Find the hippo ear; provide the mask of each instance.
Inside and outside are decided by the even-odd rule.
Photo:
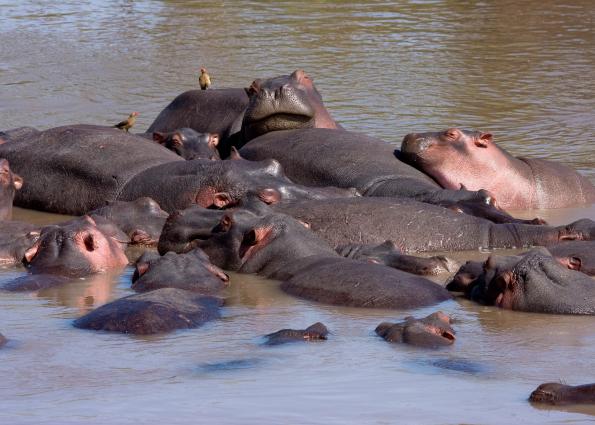
[[[23,184],[23,178],[13,173],[13,185],[16,190],[18,190],[22,188]]]
[[[243,159],[238,150],[233,146],[232,145],[231,152],[229,158],[231,160],[239,160]]]
[[[281,198],[281,194],[276,190],[272,188],[266,188],[261,191],[258,195],[258,196],[260,200],[268,205],[274,204],[280,202]]]
[[[222,232],[226,232],[230,230],[232,226],[234,221],[232,216],[228,214],[225,214],[220,221],[218,228],[218,230],[221,230]]]
[[[220,193],[215,193],[213,196],[213,205],[220,209],[224,208],[232,203],[232,197],[226,192],[218,192]]]
[[[97,226],[97,224],[95,220],[90,216],[88,215],[86,215],[82,217],[83,220],[90,224],[94,226]]]
[[[476,138],[474,144],[478,147],[483,148],[487,148],[489,144],[493,143],[493,138],[492,134],[488,133],[480,133],[479,137]]]
[[[497,264],[497,263],[496,259],[494,255],[490,255],[486,261],[485,262],[483,267],[484,271],[496,268]]]
[[[208,136],[208,144],[211,149],[215,150],[219,143],[219,135],[216,133],[210,133]]]
[[[153,132],[153,133],[152,137],[154,141],[160,144],[164,144],[166,139],[166,135],[164,133],[160,132]]]
[[[256,227],[244,233],[242,241],[240,247],[239,251],[239,255],[242,260],[245,260],[247,256],[249,256],[252,251],[251,248],[259,244],[264,240],[265,240],[272,230],[271,228],[263,227]]]
[[[565,257],[561,258],[556,258],[556,260],[569,269],[573,270],[580,271],[582,266],[582,262],[580,258],[576,257]]]
[[[38,240],[36,243],[25,251],[24,257],[26,261],[26,262],[30,263],[37,253],[41,244]]]
[[[179,132],[175,132],[172,136],[172,138],[171,138],[174,145],[178,147],[182,147],[184,143],[184,137]]]

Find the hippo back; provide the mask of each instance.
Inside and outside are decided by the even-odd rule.
[[[17,194],[14,204],[21,207],[66,214],[80,215],[103,205],[108,201],[115,200],[126,182],[142,171],[156,165],[174,161],[183,161],[180,157],[157,144],[145,139],[113,128],[88,125],[75,125],[54,128],[22,137],[11,137],[10,142],[0,145],[0,157],[8,159],[14,171],[24,179],[23,188]]]

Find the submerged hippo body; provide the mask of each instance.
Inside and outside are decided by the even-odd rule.
[[[180,157],[157,144],[143,138],[112,128],[87,125],[74,125],[54,128],[32,134],[26,133],[21,137],[12,137],[10,141],[0,145],[0,156],[8,159],[15,171],[24,177],[24,185],[15,198],[15,205],[25,208],[75,215],[79,215],[104,205],[106,201],[116,200],[120,192],[132,177],[153,166],[173,161],[183,161]]]
[[[329,332],[325,325],[319,322],[314,324],[303,330],[283,329],[265,336],[266,340],[265,345],[278,345],[291,342],[306,341],[315,341],[326,340]]]
[[[437,312],[421,319],[416,319],[412,317],[408,317],[401,323],[382,322],[374,331],[385,340],[392,343],[404,343],[427,347],[436,347],[450,345],[454,343],[455,339],[455,332],[451,326],[451,320],[449,316],[441,312]]]
[[[492,255],[483,265],[481,271],[476,268],[471,270],[469,274],[478,274],[459,286],[463,288],[458,288],[449,283],[450,288],[464,290],[465,294],[471,299],[487,305],[494,305],[504,309],[529,312],[559,314],[595,315],[595,286],[593,279],[583,273],[569,269],[558,262],[544,249],[537,249],[521,256],[500,257]]]
[[[532,392],[529,398],[530,402],[543,403],[557,405],[586,404],[595,404],[595,384],[590,384],[575,386],[566,385],[559,383],[546,383],[540,385],[537,389]]]
[[[468,131],[452,128],[442,132],[413,134],[406,135],[401,146],[400,158],[429,175],[445,189],[456,189],[462,186],[470,190],[485,189],[493,193],[501,207],[506,209],[556,208],[595,202],[595,186],[587,179],[569,167],[553,162],[535,158],[522,158],[514,157],[494,143],[492,134],[475,131]]]
[[[189,291],[171,288],[164,288],[124,297],[102,306],[85,315],[74,322],[75,327],[83,329],[99,330],[143,335],[167,332],[176,329],[185,329],[197,327],[220,316],[219,309],[223,301],[219,298],[199,295]]]
[[[0,220],[10,220],[12,217],[12,209],[15,192],[21,188],[23,184],[23,179],[15,173],[13,173],[7,160],[0,158]]]

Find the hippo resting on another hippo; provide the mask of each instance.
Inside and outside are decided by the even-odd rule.
[[[537,389],[532,392],[529,398],[529,401],[539,403],[543,403],[555,405],[588,404],[595,404],[595,384],[590,384],[575,386],[566,385],[559,383],[546,383],[540,385]]]
[[[544,249],[536,249],[522,256],[499,257],[494,255],[490,256],[480,271],[473,267],[468,275],[461,277],[473,263],[466,264],[448,287],[454,290],[463,290],[468,298],[489,305],[494,305],[506,309],[529,312],[560,314],[595,315],[595,285],[593,279],[582,273],[569,269],[558,262]]]
[[[25,131],[17,130],[8,132],[11,136],[9,141],[0,145],[0,155],[9,159],[13,168],[23,175],[25,183],[15,200],[15,205],[52,212],[80,215],[114,200],[133,201],[140,197],[149,196],[168,212],[197,203],[205,207],[221,207],[233,205],[249,192],[257,193],[265,202],[276,202],[282,199],[302,199],[352,195],[354,191],[308,188],[294,184],[283,176],[273,175],[271,170],[281,174],[278,164],[273,161],[256,162],[246,161],[218,161],[200,160],[186,161],[167,149],[142,137],[132,135],[112,128],[84,125],[75,125],[55,128],[40,132],[33,130]]]
[[[135,244],[147,246],[156,246],[164,224],[169,214],[162,210],[154,200],[148,197],[143,197],[131,202],[119,201],[113,201],[104,206],[92,211],[87,214],[91,217],[95,217],[99,216],[111,221],[115,224],[128,236],[131,244]]]
[[[227,231],[213,234],[212,238],[196,242],[219,267],[222,251],[236,260],[225,259],[226,264],[243,273],[257,273],[284,281],[281,286],[284,291],[303,298],[329,304],[359,307],[380,308],[414,308],[433,304],[450,299],[448,292],[438,285],[426,279],[380,265],[356,261],[339,257],[332,248],[296,220],[281,214],[274,214],[261,217],[244,217],[242,222],[229,222]]]
[[[42,228],[38,239],[26,251],[24,255],[31,274],[14,280],[4,285],[2,289],[14,291],[24,291],[35,290],[63,283],[81,277],[96,273],[118,272],[129,263],[123,251],[128,238],[115,225],[100,218],[93,219],[87,216],[61,225],[53,225]]]
[[[569,167],[557,163],[534,158],[514,157],[494,143],[492,134],[475,131],[468,131],[452,128],[442,132],[411,134],[405,136],[398,157],[427,174],[445,189],[456,189],[464,187],[470,190],[486,189],[495,196],[500,207],[508,209],[556,208],[595,202],[595,186],[587,179]]]
[[[224,302],[221,298],[201,295],[180,289],[168,288],[164,288],[124,297],[102,306],[76,320],[73,324],[76,328],[108,331],[143,335],[167,332],[176,329],[185,329],[198,327],[206,322],[220,317],[219,308]]]
[[[217,150],[217,146],[219,142],[219,136],[215,133],[199,133],[190,128],[181,128],[171,132],[154,132],[152,136],[153,140],[187,160],[198,159],[220,160],[220,156]]]
[[[15,196],[15,192],[21,188],[23,184],[23,179],[11,171],[8,161],[0,158],[0,220],[10,220],[12,217],[12,213],[13,201]]]
[[[222,146],[227,146],[226,142],[229,137],[240,130],[244,111],[249,100],[245,89],[241,88],[228,89],[194,90],[185,92],[177,96],[158,116],[148,129],[146,133],[170,133],[181,128],[190,128],[199,133],[210,133],[218,135]],[[224,157],[229,154],[229,147],[227,147],[227,153]]]

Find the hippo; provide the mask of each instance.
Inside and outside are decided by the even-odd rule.
[[[401,197],[455,209],[500,222],[519,222],[496,207],[496,198],[490,193],[482,189],[478,191],[443,189],[427,175],[394,157],[392,146],[384,141],[361,134],[337,129],[307,128],[303,129],[270,132],[251,140],[239,150],[242,157],[251,160],[277,159],[282,165],[287,176],[296,183],[312,186],[331,186],[343,188],[354,188],[362,195],[368,197]]]
[[[589,404],[595,404],[595,384],[591,384],[572,386],[559,383],[545,383],[538,386],[537,389],[532,392],[528,400],[535,403],[544,403],[554,405]]]
[[[107,205],[94,210],[88,213],[91,218],[99,216],[111,221],[130,238],[130,244],[151,247],[156,246],[164,224],[169,214],[162,210],[158,204],[152,199],[148,197],[142,197],[130,202],[122,201],[110,201]]]
[[[266,340],[265,345],[278,345],[290,342],[307,341],[315,341],[326,340],[329,332],[327,328],[323,323],[318,322],[303,330],[283,329],[265,336]]]
[[[7,340],[1,333],[0,335],[0,348],[4,346],[6,344]]]
[[[383,322],[376,327],[375,333],[390,343],[402,343],[433,348],[441,346],[452,345],[455,340],[455,332],[451,326],[451,318],[443,312],[439,311],[429,315],[425,318],[419,319],[410,316],[405,318],[403,322],[397,323]]]
[[[287,293],[306,299],[332,305],[374,308],[413,308],[435,304],[439,302],[452,299],[447,290],[427,279],[380,265],[362,262],[341,257],[329,246],[301,223],[284,214],[272,214],[251,219],[245,218],[241,223],[231,222],[229,231],[214,237],[197,243],[218,266],[217,255],[210,255],[224,249],[237,258],[236,264],[240,273],[258,273],[264,276],[283,281],[280,288]]]
[[[21,207],[74,215],[81,215],[115,200],[130,201],[147,196],[152,198],[167,212],[186,207],[194,203],[207,207],[222,208],[235,204],[249,192],[257,194],[263,202],[276,202],[282,199],[314,199],[336,196],[354,196],[353,191],[341,189],[309,188],[294,184],[288,179],[271,175],[271,162],[191,160],[187,161],[165,148],[142,137],[126,133],[113,128],[84,125],[75,125],[55,128],[30,134],[21,132],[21,138],[12,137],[10,141],[0,145],[0,155],[9,159],[13,168],[23,176],[25,183],[15,198],[15,204]]]
[[[568,225],[554,227],[512,223],[504,223],[496,224],[484,219],[454,212],[445,208],[402,198],[357,197],[324,201],[309,200],[297,203],[280,203],[273,206],[275,212],[287,214],[309,225],[312,230],[334,247],[352,243],[361,244],[378,244],[390,239],[404,253],[418,252],[449,251],[501,248],[520,248],[526,246],[546,246],[569,240],[590,240],[595,238],[595,223],[588,219],[582,219]]]
[[[202,159],[219,160],[220,158],[217,148],[219,141],[219,135],[215,133],[199,133],[190,128],[181,128],[171,132],[153,132],[152,139],[187,160],[198,159]]]
[[[522,256],[490,256],[483,266],[481,272],[473,268],[469,274],[480,273],[476,278],[470,277],[468,282],[459,283],[458,287],[449,284],[449,289],[463,289],[467,297],[486,305],[493,305],[505,309],[528,312],[556,314],[595,315],[595,287],[592,278],[580,272],[569,269],[557,262],[546,249],[535,249]]]
[[[419,257],[402,254],[400,249],[392,241],[388,240],[383,243],[378,245],[352,244],[337,247],[336,250],[339,254],[347,258],[351,258],[362,261],[372,262],[416,274],[423,275],[436,275],[442,273],[448,273],[458,271],[458,264],[453,260],[443,256],[435,256],[428,258]]]
[[[102,273],[121,269],[128,264],[123,247],[127,239],[112,223],[99,221],[87,216],[59,225],[53,225],[42,228],[38,239],[25,253],[25,258],[30,272],[34,274],[50,274],[74,277],[80,277],[95,273]]]
[[[136,269],[132,278],[132,289],[138,292],[143,292],[166,287],[182,289],[205,295],[215,295],[221,292],[226,286],[229,280],[228,275],[211,263],[205,253],[198,247],[185,254],[177,254],[170,251],[162,257],[148,258],[144,255],[136,262]]]
[[[402,143],[399,158],[430,176],[444,189],[457,189],[463,187],[471,190],[486,189],[495,196],[500,207],[504,209],[512,209],[559,208],[595,202],[595,186],[587,179],[569,167],[557,163],[536,158],[515,157],[494,143],[492,134],[479,131],[471,131],[451,128],[441,132],[414,133],[406,135]]]
[[[201,295],[185,290],[173,288],[161,288],[144,293],[132,295],[115,300],[96,309],[74,321],[73,324],[76,328],[144,335],[169,332],[175,329],[186,329],[199,327],[206,322],[220,317],[219,308],[224,302],[221,298]]]
[[[36,242],[39,237],[41,228],[39,226],[28,223],[13,221],[0,221],[0,266],[11,266],[20,264],[24,260],[26,251]]]
[[[319,128],[336,129],[341,127],[333,119],[330,114],[324,106],[322,97],[314,85],[312,78],[302,70],[296,70],[291,75],[265,79],[255,79],[247,91],[249,98],[249,103],[244,114],[241,129],[242,143],[245,143],[257,137],[270,132],[308,128]]]
[[[23,184],[23,179],[18,175],[12,172],[8,160],[0,158],[0,220],[10,220],[12,217],[12,213],[13,201],[15,196],[15,192],[21,188]]]
[[[218,134],[220,141],[218,149],[224,149],[225,153],[224,158],[229,155],[230,144],[227,143],[227,138],[240,131],[245,109],[250,101],[245,88],[227,88],[227,89],[193,90],[187,91],[177,96],[157,117],[147,130],[147,133],[169,133],[181,128],[190,128],[199,133],[205,133]]]

